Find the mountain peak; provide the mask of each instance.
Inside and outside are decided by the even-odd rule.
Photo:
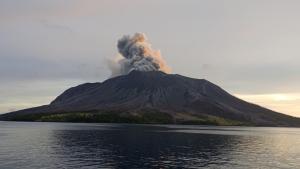
[[[168,74],[158,71],[149,71],[145,72],[139,71],[131,71],[129,74],[115,77],[107,80],[101,83],[87,83],[68,89],[55,99],[50,105],[9,113],[1,116],[2,119],[16,119],[21,116],[30,114],[34,114],[38,117],[42,118],[46,115],[77,112],[92,112],[100,116],[97,122],[108,122],[102,119],[103,114],[109,114],[110,118],[113,114],[116,119],[130,118],[137,119],[147,123],[159,123],[162,121],[154,121],[161,117],[168,117],[168,123],[184,123],[191,122],[199,124],[208,124],[207,121],[211,124],[217,124],[221,125],[232,124],[240,124],[270,126],[300,126],[300,120],[296,118],[278,113],[241,100],[231,95],[216,85],[204,79],[195,79],[175,74]],[[149,113],[152,115],[149,120]],[[223,123],[228,121],[231,123]],[[96,119],[89,119],[93,121]]]

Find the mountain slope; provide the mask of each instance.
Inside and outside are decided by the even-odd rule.
[[[92,121],[96,118],[101,122],[107,122],[100,119],[103,118],[117,118],[120,120],[110,119],[108,122],[122,122],[122,119],[130,120],[134,119],[133,122],[160,123],[162,118],[164,123],[181,123],[233,125],[243,124],[248,125],[271,126],[300,126],[300,119],[275,112],[239,99],[231,95],[219,87],[208,81],[203,79],[194,79],[179,75],[167,74],[156,71],[148,72],[132,71],[130,74],[109,79],[101,83],[87,83],[68,89],[48,105],[9,113],[1,116],[0,119],[5,120],[16,120],[21,116],[23,120],[27,117],[36,117],[33,115],[37,115],[38,119],[46,119],[55,121],[53,117],[75,117],[80,113],[86,113],[85,115],[80,114],[86,118],[87,112],[90,119],[86,121]],[[72,115],[64,115],[67,113],[77,113]]]

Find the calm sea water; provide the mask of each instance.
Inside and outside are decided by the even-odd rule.
[[[131,169],[152,168],[259,168],[300,168],[300,129],[296,128],[269,128],[247,127],[221,127],[158,125],[134,125],[112,124],[86,124],[64,123],[56,123],[0,122],[0,169],[47,169],[68,168],[73,169],[80,168],[84,169],[113,168],[127,168]]]

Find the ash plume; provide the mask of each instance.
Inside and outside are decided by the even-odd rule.
[[[132,36],[128,35],[123,36],[122,38],[118,40],[118,44],[117,45],[119,53],[118,57],[113,60],[109,60],[109,67],[111,70],[113,76],[123,75],[128,73],[134,70],[143,71],[161,71],[166,73],[170,73],[170,69],[165,62],[161,56],[160,51],[151,49],[151,45],[147,40],[146,35],[142,33],[136,33]]]

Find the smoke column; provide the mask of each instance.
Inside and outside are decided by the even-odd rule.
[[[127,74],[133,70],[144,71],[161,71],[166,73],[170,73],[170,68],[166,64],[161,56],[160,51],[154,50],[151,48],[151,44],[147,41],[147,37],[142,33],[136,33],[132,36],[126,35],[119,39],[117,44],[118,50],[120,54],[116,59],[109,62],[109,67],[112,72],[112,76],[115,76]]]

